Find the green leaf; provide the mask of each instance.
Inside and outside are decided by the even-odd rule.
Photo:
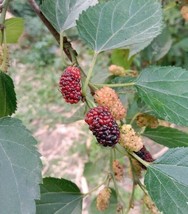
[[[167,54],[171,47],[172,43],[172,39],[170,33],[167,28],[164,28],[161,34],[155,38],[149,46],[144,50],[143,54],[147,56],[149,60],[154,62],[159,60],[165,56]]]
[[[171,148],[180,147],[187,147],[188,145],[188,134],[179,130],[173,128],[160,126],[154,129],[148,128],[146,128],[146,129],[142,135],[151,139],[156,142],[160,144]]]
[[[116,193],[114,189],[111,189],[112,193],[111,191],[110,203],[109,201],[109,207],[104,211],[100,211],[99,213],[99,211],[96,207],[96,198],[92,201],[89,212],[91,214],[100,214],[98,213],[105,214],[114,214],[116,213],[117,205],[118,201],[117,203],[117,197]]]
[[[171,149],[163,156],[148,167],[147,172],[145,176],[145,184],[148,191],[152,199],[155,203],[160,211],[166,214],[183,214],[187,213],[188,209],[188,178],[187,180],[188,174],[188,148],[177,148],[175,149]]]
[[[0,180],[1,184],[0,185],[0,209],[1,214],[6,214],[11,213],[18,214],[35,213],[36,208],[35,205],[35,199],[40,199],[40,191],[39,184],[41,181],[41,163],[40,159],[39,154],[36,149],[36,141],[26,129],[19,120],[13,118],[5,117],[0,120],[0,168],[1,166]]]
[[[76,20],[81,12],[84,10],[85,10],[90,6],[94,5],[99,1],[97,0],[87,0],[89,1],[81,0],[55,0],[53,1],[49,0],[45,0],[42,5],[41,8],[41,9],[43,13],[46,17],[56,29],[59,32],[61,32],[73,27],[76,26]]]
[[[8,116],[9,115],[13,114],[16,110],[17,109],[16,96],[14,89],[14,85],[12,80],[8,75],[3,72],[0,71],[0,117]]]
[[[188,38],[185,38],[183,39],[179,42],[176,44],[175,43],[175,47],[180,48],[185,51],[188,52]]]
[[[124,48],[130,50],[130,57],[144,48],[160,33],[162,24],[162,12],[160,3],[154,0],[144,0],[140,1],[136,0],[112,0],[104,3],[100,3],[95,6],[91,7],[80,15],[77,25],[80,37],[86,41],[90,45],[92,49],[99,53],[99,52],[118,48]]]
[[[57,0],[44,0],[46,1],[42,1],[42,5],[40,7],[41,10],[44,15],[53,26],[59,33],[60,30],[57,22],[56,15],[56,4]]]
[[[36,202],[37,212],[35,213],[40,214],[52,214],[56,213],[57,214],[81,214],[82,212],[82,200],[83,196],[79,189],[75,184],[70,181],[64,179],[50,178],[45,178],[43,179],[43,183],[41,186],[41,200]]]
[[[5,21],[6,37],[6,43],[11,44],[17,43],[24,30],[24,19],[20,18],[11,18],[6,20]],[[0,41],[2,38],[2,34],[0,34]]]
[[[188,71],[184,69],[177,67],[173,67],[169,66],[167,67],[150,67],[143,70],[138,78],[136,82],[136,87],[138,91],[138,94],[145,103],[150,106],[157,116],[157,117],[162,118],[167,121],[180,125],[188,125],[188,105],[187,107],[188,99]]]

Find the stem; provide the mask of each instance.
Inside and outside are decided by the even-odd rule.
[[[99,87],[107,86],[110,87],[115,87],[113,88],[118,87],[125,87],[134,86],[135,84],[135,82],[130,82],[132,83],[128,83],[116,84],[93,84],[94,86]]]
[[[146,188],[141,182],[142,181],[138,180],[138,184],[139,186],[145,194],[148,194]]]
[[[90,79],[91,78],[94,66],[95,65],[98,54],[98,53],[95,52],[94,57],[93,55],[93,59],[91,63],[90,68],[88,72],[87,77],[84,84],[83,89],[83,95],[86,96],[86,92]]]
[[[133,152],[128,151],[128,153],[132,156],[142,164],[147,168],[150,164],[142,159],[137,155]]]
[[[132,191],[131,196],[129,201],[129,205],[127,213],[128,213],[131,208],[133,207],[134,203],[134,198],[135,188],[137,181],[137,176],[136,176],[134,168],[132,162],[131,158],[129,156],[129,159],[131,167],[132,174],[133,178]]]
[[[46,18],[42,13],[38,5],[35,0],[28,0],[28,1],[32,8],[39,17],[41,20],[45,25],[57,41],[59,44],[60,38],[59,34],[56,30]]]
[[[6,0],[5,0],[1,3],[0,4],[0,9],[2,9],[5,4]]]
[[[140,113],[141,112],[139,112],[135,114],[131,120],[130,122],[131,126],[135,120]]]
[[[108,183],[109,179],[110,179],[110,175],[108,174],[104,181],[99,185],[91,190],[87,193],[84,194],[84,198],[85,197],[89,195],[95,191],[99,188],[106,183]]]
[[[119,192],[118,188],[114,174],[113,169],[113,163],[115,156],[115,148],[113,148],[112,150],[111,148],[110,163],[110,167],[111,175],[113,182],[115,191],[117,195],[117,198],[119,198],[119,200],[123,205],[123,200]]]
[[[64,51],[63,53],[64,46],[63,37],[64,39],[63,32],[60,32],[60,51],[62,59],[62,62],[64,66],[67,66],[67,64],[66,60],[64,56]]]
[[[117,146],[116,144],[115,148],[117,151],[123,155],[128,156],[127,151],[125,149],[123,153]]]
[[[0,23],[0,28],[2,37],[1,41],[1,45],[5,42],[3,41],[7,38],[4,38],[4,34],[5,26],[4,25],[6,14],[10,0],[4,0],[2,4],[3,4],[3,7],[1,8]]]
[[[6,12],[7,11],[10,0],[4,0],[1,6],[3,6],[0,18],[0,25],[2,26],[3,25],[5,20]]]
[[[125,153],[122,152],[122,150],[121,152],[117,146],[116,145],[115,149],[122,154],[126,156],[129,154],[132,156],[147,168],[147,167],[151,164],[147,162],[142,159],[137,155],[133,152],[125,150]]]
[[[86,103],[89,108],[94,108],[96,105],[90,100],[86,98]]]

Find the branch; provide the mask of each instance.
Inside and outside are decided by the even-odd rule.
[[[35,0],[28,0],[29,3],[32,8],[41,20],[51,33],[54,37],[59,44],[60,42],[60,35],[59,33],[48,20],[43,14],[40,9],[38,5]],[[73,49],[71,44],[67,39],[66,37],[63,37],[63,49],[65,53],[71,62],[75,62],[75,61],[77,54],[75,50]]]

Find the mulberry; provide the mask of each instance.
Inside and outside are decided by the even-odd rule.
[[[121,181],[123,178],[124,173],[123,166],[118,160],[114,160],[113,163],[113,165],[112,166],[115,178],[117,181]]]
[[[185,21],[188,21],[188,6],[186,5],[182,7],[181,10],[181,14]]]
[[[152,128],[157,128],[159,124],[158,119],[151,115],[150,115],[143,113],[144,114],[139,114],[136,119],[136,122],[139,127],[144,127],[144,126]]]
[[[145,204],[152,214],[160,214],[159,210],[158,209],[155,204],[148,195],[144,195],[144,196],[143,200]]]
[[[118,141],[119,139],[120,133],[119,128],[116,122],[109,111],[108,112],[108,108],[103,106],[97,106],[99,107],[92,108],[87,114],[85,118],[85,122],[89,125],[89,129],[92,131],[96,138],[99,143],[106,147],[107,146],[113,147]]]
[[[110,200],[111,192],[110,188],[106,187],[100,191],[97,197],[96,204],[96,206],[99,211],[103,211],[107,209],[109,205]]]
[[[135,152],[140,158],[148,162],[153,162],[154,160],[152,156],[148,150],[147,150],[145,146],[143,146],[139,151]]]
[[[141,137],[137,135],[131,125],[124,124],[121,128],[120,135],[120,139],[119,143],[128,150],[132,151],[137,152],[143,147],[143,145]]]
[[[109,72],[114,75],[121,76],[125,76],[126,71],[125,70],[123,67],[115,65],[111,65],[109,68]]]
[[[137,77],[138,76],[138,72],[135,70],[125,70],[123,67],[115,65],[111,65],[109,68],[109,72],[114,75],[119,76],[133,77]]]
[[[126,113],[126,111],[123,105],[118,97],[118,96],[114,90],[108,87],[103,87],[95,92],[94,98],[96,102],[99,106],[103,106],[108,107],[108,108],[115,120],[120,120],[124,118]]]
[[[64,98],[67,103],[75,104],[79,102],[82,98],[81,88],[81,84],[80,80],[81,78],[80,74],[80,70],[78,67],[70,66],[68,67],[67,67],[61,76],[59,83],[60,90]]]
[[[8,46],[4,44],[5,45],[0,46],[0,70],[4,72],[7,72],[9,65],[9,50]]]

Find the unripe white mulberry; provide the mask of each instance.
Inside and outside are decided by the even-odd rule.
[[[120,134],[120,138],[119,143],[128,150],[131,151],[136,152],[140,151],[143,146],[142,140],[140,136],[137,135],[131,125],[127,124],[125,124],[121,127]]]

